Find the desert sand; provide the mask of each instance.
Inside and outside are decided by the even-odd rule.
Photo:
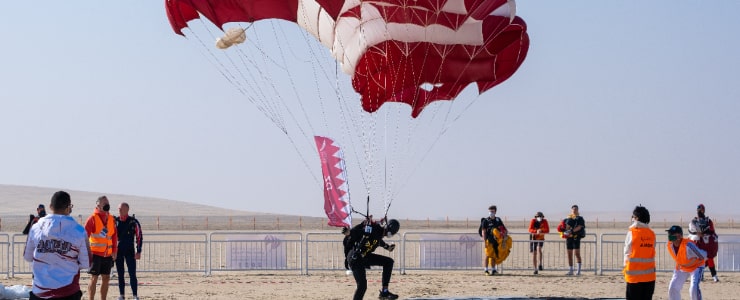
[[[400,295],[402,299],[477,299],[522,297],[531,298],[550,298],[555,297],[593,299],[610,298],[623,298],[625,285],[621,274],[598,275],[586,274],[577,277],[564,275],[561,271],[546,271],[536,275],[522,271],[514,271],[495,276],[484,276],[482,272],[462,271],[447,272],[441,271],[408,272],[405,276],[394,272],[390,287],[392,291]],[[138,274],[140,279],[139,296],[144,299],[351,299],[354,289],[354,279],[340,271],[303,275],[293,274],[223,273],[205,277],[201,274],[147,273]],[[739,273],[719,273],[721,282],[703,281],[701,288],[705,299],[738,299]],[[368,291],[364,299],[376,299],[380,283],[380,270],[371,270],[368,274]],[[667,290],[671,273],[659,273],[653,299],[667,299]],[[1,281],[5,286],[30,283],[30,276],[19,276]],[[117,299],[117,280],[112,278],[108,299]],[[89,277],[84,273],[81,280],[82,289],[86,290]],[[683,299],[688,299],[688,282],[684,287]],[[130,287],[125,291],[130,297]]]
[[[602,275],[587,273],[577,277],[564,275],[564,271],[546,270],[532,276],[532,271],[508,271],[496,276],[484,276],[482,270],[466,270],[462,271],[408,271],[404,275],[395,270],[391,282],[391,291],[400,295],[402,299],[442,299],[573,298],[592,299],[623,298],[625,286],[622,275],[616,271]],[[139,296],[143,299],[351,299],[355,286],[353,278],[342,271],[313,272],[309,275],[301,275],[296,272],[246,272],[215,272],[210,276],[205,276],[201,273],[159,273],[147,272],[139,273]],[[308,219],[280,220],[282,226],[275,227],[275,215],[246,212],[226,212],[222,209],[162,200],[120,195],[113,195],[116,201],[129,201],[135,208],[146,202],[149,209],[161,209],[149,213],[174,218],[165,223],[176,223],[169,230],[176,229],[213,231],[217,230],[252,229],[257,219],[256,230],[262,227],[274,230],[305,223]],[[30,207],[34,208],[39,199],[44,199],[57,189],[11,186],[0,186],[0,198],[7,206],[2,213],[4,218],[2,231],[15,232],[24,225]],[[705,299],[739,299],[740,273],[719,272],[721,282],[704,281],[701,286]],[[465,220],[452,223],[441,221],[405,220],[404,230],[415,229],[468,231],[477,226]],[[376,299],[380,283],[380,270],[374,269],[368,272],[368,291],[364,299]],[[662,271],[658,276],[654,299],[667,299],[667,289],[671,274]],[[612,232],[624,232],[628,224],[604,222],[588,225],[596,229],[591,233]],[[203,222],[203,216],[239,216],[246,217],[242,225],[237,225],[237,219],[232,223],[216,224],[213,217],[205,228]],[[17,274],[12,278],[0,279],[0,283],[6,286],[31,284],[31,276],[27,274]],[[108,299],[116,299],[118,295],[117,278],[112,278]],[[157,229],[153,223],[160,218],[150,217],[149,224],[143,224],[145,234]],[[92,210],[92,202],[81,203],[79,212],[86,214]],[[723,231],[738,234],[733,221],[724,225]],[[83,273],[81,277],[81,289],[86,292],[89,276]],[[99,193],[75,192],[82,198],[93,199]],[[670,222],[660,220],[653,226],[657,233]],[[509,221],[510,230],[523,231],[524,219],[519,227]],[[187,213],[198,212],[204,214],[197,219],[188,219]],[[688,300],[688,282],[683,288],[683,298]],[[185,226],[179,224],[194,220],[198,223]],[[8,215],[16,215],[18,219],[12,222]],[[315,218],[317,223],[326,224],[319,218]],[[128,286],[126,292],[130,299],[131,292]],[[259,217],[264,218],[264,224],[260,225]]]

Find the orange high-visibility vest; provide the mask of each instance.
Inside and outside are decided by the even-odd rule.
[[[705,262],[704,259],[693,257],[695,258],[688,258],[687,253],[687,244],[692,242],[685,238],[682,238],[681,243],[679,246],[678,253],[674,251],[672,242],[668,242],[667,245],[668,251],[673,258],[676,262],[676,268],[682,271],[687,272],[692,272],[698,267],[703,266]]]
[[[112,255],[113,247],[113,242],[112,237],[115,231],[115,227],[114,218],[108,214],[107,224],[104,226],[100,217],[95,214],[91,217],[94,219],[95,225],[95,230],[89,237],[90,246],[90,250],[94,253],[104,253],[105,257]]]
[[[654,232],[648,228],[630,228],[632,236],[631,251],[624,268],[623,274],[627,283],[651,282],[656,280],[655,245],[656,238]]]

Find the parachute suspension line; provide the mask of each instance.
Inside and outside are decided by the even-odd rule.
[[[362,108],[356,109],[349,107],[351,101],[346,101],[341,93],[340,89],[336,89],[335,91],[337,95],[338,106],[341,111],[341,120],[344,125],[345,133],[347,138],[352,141],[359,140],[365,146],[361,136],[357,136],[351,132],[364,132],[364,130],[357,130],[360,129],[369,128],[366,124],[368,118],[363,116],[367,115]],[[370,182],[370,177],[365,167],[359,159],[361,156],[358,152],[358,147],[355,147],[356,143],[352,143],[352,148],[355,158],[359,158],[355,160],[367,194],[370,194],[369,188]],[[346,51],[343,51],[343,56],[341,61],[353,62],[347,59]],[[341,49],[344,49],[346,45],[342,44],[341,40],[337,40]],[[335,69],[335,75],[341,68],[341,66]],[[356,65],[352,65],[352,69],[356,69]],[[335,76],[336,79],[338,83],[339,76]]]
[[[328,82],[335,82],[333,89],[335,95],[334,100],[338,101],[336,107],[339,111],[339,122],[342,124],[336,124],[340,132],[345,138],[340,140],[348,141],[341,146],[344,148],[349,147],[356,158],[362,157],[357,153],[357,149],[352,142],[355,138],[352,132],[358,132],[358,123],[354,117],[358,115],[358,111],[362,113],[362,110],[352,109],[348,107],[351,103],[356,103],[351,101],[346,101],[340,87],[339,77],[341,68],[336,59],[331,58],[332,64],[324,64],[320,63],[325,56],[319,55],[324,48],[318,47],[321,50],[317,50],[315,45],[320,45],[320,42],[314,43],[309,42],[312,40],[306,31],[300,30],[307,45],[313,60],[311,60],[314,73],[315,75],[319,69]],[[331,128],[328,121],[329,120],[323,97],[319,102],[325,130],[331,133]],[[361,159],[352,159],[353,164],[356,165],[363,183],[367,185],[367,178],[362,169]],[[334,65],[334,72],[327,72],[327,65]],[[319,76],[314,76],[316,87],[320,86],[318,82]],[[304,6],[301,13],[306,14]]]
[[[241,81],[236,80],[236,76],[222,64],[217,55],[213,54],[212,47],[206,46],[202,39],[198,38],[203,48],[207,50],[223,69],[227,71],[233,77],[235,81],[239,83],[237,87],[242,94],[246,95],[252,104],[253,104],[264,114],[282,131],[286,134],[286,125],[278,113],[276,113],[274,109],[270,109],[268,103],[264,101],[260,101],[260,99],[270,99],[264,93],[259,83],[250,72],[245,72],[252,77],[251,84],[250,82],[241,70],[228,55],[228,51],[223,51],[223,56],[231,63],[232,67],[241,76]],[[211,37],[215,39],[216,35],[202,19],[198,19],[202,22],[202,27],[208,32]],[[258,91],[257,94],[261,94],[256,97],[248,94],[248,91]],[[240,57],[243,65],[247,65],[242,58],[246,56],[242,54]],[[239,47],[237,47],[237,54],[241,51]],[[243,88],[242,84],[246,85],[248,88]],[[193,32],[197,38],[197,34],[194,30]],[[252,65],[256,67],[256,63]],[[252,26],[251,23],[248,28]]]
[[[319,179],[310,167],[304,153],[300,151],[300,147],[297,144],[294,136],[290,134],[285,120],[280,112],[285,111],[291,118],[296,125],[300,124],[287,106],[273,78],[270,66],[277,66],[276,70],[283,70],[291,80],[291,84],[294,89],[296,88],[288,70],[280,64],[264,51],[260,46],[265,44],[260,41],[260,36],[254,28],[254,41],[250,40],[250,44],[258,51],[252,51],[246,52],[241,49],[237,50],[241,55],[242,60],[247,68],[251,65],[254,69],[259,71],[262,83],[268,85],[272,91],[272,95],[266,95],[257,79],[252,75],[256,72],[247,72],[255,83],[255,90],[258,90],[264,100],[261,105],[255,103],[262,112],[266,115],[282,130],[297,153],[306,168],[312,176],[315,182],[319,183]],[[262,63],[258,63],[252,56],[251,53],[257,53],[257,56],[262,58]],[[306,135],[301,126],[296,126],[302,133],[305,138]],[[282,110],[277,107],[283,106]]]
[[[285,124],[280,117],[272,111],[266,101],[260,101],[260,99],[269,99],[265,96],[261,87],[250,72],[246,72],[252,79],[251,84],[240,67],[236,64],[227,51],[222,51],[223,55],[225,58],[231,65],[235,71],[240,77],[242,83],[247,85],[248,89],[245,91],[250,91],[255,90],[259,92],[257,97],[252,97],[252,103],[257,106],[264,107],[263,113],[271,112],[269,118],[273,119],[275,124],[285,132]],[[203,19],[199,19],[203,25],[202,27],[208,32],[211,38],[215,39],[217,35],[210,29],[211,27],[206,25]],[[237,55],[241,60],[241,65],[246,66],[246,64],[243,59],[244,55],[240,55],[240,47],[233,47],[236,48]],[[250,23],[244,29],[245,31],[253,26],[255,23]],[[213,47],[206,47],[210,51]]]
[[[195,38],[199,42],[201,49],[201,54],[205,56],[208,61],[213,65],[230,84],[236,88],[238,92],[247,97],[247,99],[253,104],[275,124],[279,128],[284,132],[284,126],[274,115],[269,113],[263,106],[259,105],[257,99],[247,92],[250,89],[246,89],[242,84],[248,84],[248,82],[243,82],[237,79],[235,75],[224,65],[219,57],[212,51],[211,47],[207,46],[200,37],[197,32],[191,29],[190,31]],[[204,24],[204,28],[208,27]]]
[[[307,120],[306,124],[309,128],[309,132],[315,132],[309,118],[305,108],[301,100],[303,99],[298,91],[297,91],[294,77],[291,72],[286,72],[287,77],[290,83],[291,89],[298,103],[298,105],[303,115],[304,120]],[[310,145],[312,144],[313,137],[312,133],[311,135],[307,134],[302,126],[296,126],[306,140],[307,144]],[[282,46],[277,42],[281,61],[287,66],[287,62],[285,56],[285,52]],[[280,40],[277,35],[277,31],[275,27],[275,22],[271,22],[273,33],[275,40]],[[298,124],[296,117],[290,109],[286,109],[290,117]],[[283,33],[284,40],[289,40],[284,32]],[[303,162],[307,165],[308,166],[307,162]],[[282,103],[286,103],[283,100]],[[317,94],[321,94],[317,92]]]

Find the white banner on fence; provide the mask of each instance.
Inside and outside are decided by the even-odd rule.
[[[456,240],[450,241],[450,235],[426,234],[420,235],[420,268],[469,268],[481,265],[482,257],[482,250],[481,245],[477,236],[469,234],[461,234]]]
[[[280,235],[241,235],[237,236],[229,236],[226,240],[226,268],[231,269],[283,269],[287,268],[286,255],[286,245],[283,241],[284,237]]]

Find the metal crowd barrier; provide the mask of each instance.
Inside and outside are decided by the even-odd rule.
[[[210,259],[206,275],[210,275],[214,271],[268,270],[302,271],[303,235],[299,232],[270,231],[258,232],[219,231],[210,233],[209,242]]]
[[[407,270],[479,270],[483,268],[483,242],[479,235],[475,233],[450,232],[446,233],[432,232],[405,232],[403,236],[403,253],[401,265],[402,274]],[[512,247],[507,258],[500,266],[499,271],[508,270],[533,270],[532,256],[529,250],[530,244],[529,233],[515,232],[508,232],[512,239]],[[554,235],[548,235],[547,239],[543,241],[543,267],[547,270],[568,270],[567,254],[564,240]],[[582,271],[596,274],[597,266],[596,246],[597,242],[596,234],[588,234],[581,241],[580,252],[582,260]],[[574,267],[576,262],[574,257]]]
[[[324,232],[313,232],[306,234],[306,244],[304,274],[308,274],[311,271],[345,270],[343,243],[344,235],[334,232],[330,233]],[[401,260],[403,256],[401,256],[402,243],[398,236],[384,239],[385,243],[392,243],[396,244],[396,248],[392,253],[381,248],[375,251],[376,254],[387,256],[393,258],[397,263]],[[396,263],[395,267],[400,266]]]
[[[624,263],[624,248],[625,234],[611,233],[601,234],[600,243],[599,275],[603,275],[604,272],[622,272]],[[731,272],[736,272],[740,271],[740,235],[719,235],[719,248],[715,262],[718,271]],[[656,234],[656,271],[663,272],[672,272],[675,266],[675,262],[667,251],[667,239],[665,235]]]
[[[137,265],[138,272],[201,272],[209,276],[212,272],[257,270],[264,271],[296,271],[303,275],[315,271],[333,271],[344,270],[343,235],[337,232],[312,232],[306,233],[282,231],[217,231],[213,232],[165,232],[148,233],[144,235],[143,254]],[[395,268],[403,274],[408,270],[482,270],[483,250],[481,238],[475,233],[463,232],[420,232],[406,232],[385,241],[396,244],[396,249],[392,253],[378,248],[377,254],[389,256],[396,261]],[[598,237],[594,234],[589,234],[581,240],[582,271],[601,275],[607,272],[622,272],[625,233],[605,233]],[[23,259],[26,236],[21,234],[0,233],[0,258],[0,272],[11,278],[16,274],[31,274],[30,264]],[[513,242],[508,258],[504,261],[499,270],[533,270],[529,234],[522,232],[510,232]],[[718,254],[715,260],[720,272],[740,272],[740,235],[721,235]],[[548,234],[543,246],[544,270],[567,270],[568,266],[564,240],[553,234]],[[658,271],[667,272],[673,270],[674,262],[666,250],[666,242],[659,237],[656,246],[656,263]]]

